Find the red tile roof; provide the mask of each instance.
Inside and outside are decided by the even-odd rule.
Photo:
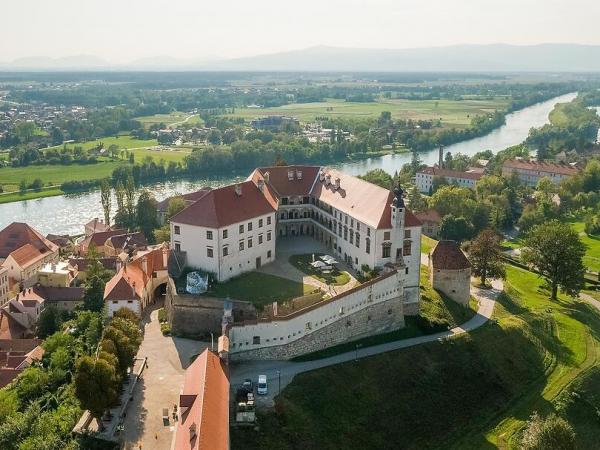
[[[34,245],[30,244],[26,244],[14,251],[10,255],[21,268],[27,267],[41,260],[50,254],[45,247],[38,249]]]
[[[54,252],[58,250],[58,246],[45,238],[38,232],[27,224],[18,222],[13,222],[0,232],[0,259],[5,259],[13,252],[28,244],[29,244],[40,252]]]
[[[31,336],[31,332],[8,314],[4,311],[0,311],[0,349],[1,351],[3,348],[2,340],[22,340]]]
[[[85,289],[81,287],[50,287],[38,285],[35,285],[32,289],[35,294],[42,298],[47,302],[57,302],[61,301],[66,302],[74,302],[83,301]]]
[[[258,216],[274,213],[275,209],[252,181],[246,181],[239,184],[241,188],[241,196],[236,193],[236,185],[231,185],[211,190],[205,195],[188,207],[171,218],[171,222],[211,228],[219,228],[254,218]]]
[[[471,265],[467,258],[460,248],[459,244],[453,241],[443,240],[438,242],[431,254],[433,268],[443,270],[458,270],[470,268]]]
[[[416,218],[422,222],[430,222],[441,223],[442,219],[441,215],[434,209],[428,209],[428,210],[418,213],[415,214]]]
[[[436,166],[428,167],[418,171],[417,173],[422,173],[435,176],[439,176],[449,178],[461,178],[466,179],[479,180],[484,174],[477,171],[469,172],[465,172],[446,169],[442,169]]]
[[[97,247],[104,246],[105,243],[110,237],[125,234],[128,232],[124,229],[118,229],[116,230],[111,230],[99,232],[95,232],[87,237],[80,243],[80,247],[83,253],[87,253],[89,247],[92,243]]]
[[[206,349],[186,370],[183,388],[180,397],[180,413],[181,419],[178,423],[175,439],[175,450],[227,450],[229,446],[229,382],[226,368],[218,356]],[[191,438],[190,427],[194,424],[196,431],[196,436]]]
[[[95,218],[85,224],[86,232],[87,228],[91,229],[93,233],[100,232],[108,231],[111,227],[98,218]]]
[[[503,168],[510,170],[513,169],[529,170],[550,173],[554,173],[564,175],[574,175],[578,173],[578,169],[568,164],[540,161],[530,161],[513,159],[504,161]]]
[[[320,166],[274,166],[255,169],[264,177],[268,172],[269,184],[279,197],[286,196],[308,196],[320,170]]]
[[[167,212],[168,210],[169,203],[171,199],[179,197],[183,198],[184,202],[188,205],[198,200],[202,197],[209,191],[213,188],[210,187],[203,187],[199,190],[178,196],[170,197],[157,203],[157,210],[161,212]]]
[[[135,247],[144,247],[148,245],[148,243],[143,233],[141,232],[137,232],[133,233],[127,233],[118,235],[114,235],[108,238],[105,242],[105,244],[110,246],[115,249],[119,249]]]

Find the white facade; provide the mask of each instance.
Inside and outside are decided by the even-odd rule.
[[[8,274],[8,270],[5,266],[0,266],[0,307],[4,305],[9,299],[9,287]]]
[[[140,303],[139,299],[133,298],[132,294],[132,299],[128,300],[114,300],[106,301],[107,307],[107,314],[109,318],[113,317],[114,313],[122,308],[128,308],[139,316],[141,316],[141,312]]]
[[[370,306],[403,296],[403,277],[401,273],[397,273],[369,286],[365,289],[341,296],[307,311],[289,318],[282,318],[250,324],[235,325],[229,330],[230,350],[232,354],[244,351],[267,347],[271,347],[290,343],[342,319],[347,315],[355,313]]]
[[[440,175],[424,172],[417,172],[415,178],[415,183],[419,191],[423,193],[429,194],[433,187],[433,180],[435,176],[439,176],[445,178],[448,183],[458,185],[459,187],[474,188],[478,180],[477,179],[458,176],[446,175],[440,174]]]
[[[551,180],[555,184],[560,184],[560,182],[573,176],[576,171],[572,174],[568,174],[560,173],[549,170],[542,170],[538,167],[527,168],[513,167],[509,167],[503,166],[502,173],[503,177],[510,178],[514,172],[516,173],[520,181],[528,186],[533,187],[537,186],[539,180],[545,177]]]
[[[49,252],[42,258],[32,261],[28,261],[22,268],[13,257],[12,254],[8,256],[2,265],[8,269],[8,276],[16,282],[21,283],[23,288],[32,287],[37,281],[37,274],[40,269],[48,263],[57,262],[59,258],[59,254],[57,250],[56,252]]]
[[[189,267],[201,269],[214,274],[218,281],[222,282],[271,262],[275,260],[275,213],[271,213],[219,228],[211,228],[171,222],[171,247],[176,251],[187,251],[187,263]]]

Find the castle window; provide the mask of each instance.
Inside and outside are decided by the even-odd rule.
[[[239,234],[245,233],[244,232],[244,225],[242,224],[240,225],[239,226]]]
[[[259,234],[258,239],[258,243],[259,245],[263,243],[263,235],[261,234]]]
[[[260,343],[260,336],[254,336],[253,339],[253,345],[259,345]]]
[[[388,245],[382,245],[382,257],[385,258],[389,258],[391,254],[391,247],[388,243]]]
[[[250,231],[252,231],[253,227],[253,223],[252,222],[248,222],[247,226],[247,230]]]
[[[252,238],[249,238],[248,241],[248,245],[247,243],[248,248],[252,248],[253,245]]]
[[[228,230],[226,229],[224,229],[222,233],[224,239],[226,239],[228,236]]]
[[[263,227],[263,219],[259,219],[258,224],[259,228],[262,227]]]
[[[271,254],[272,254],[270,249],[267,253],[267,258],[271,258]]]
[[[242,251],[244,250],[244,241],[242,240],[240,241],[239,242],[239,250]]]
[[[271,216],[268,216],[267,219],[267,225],[270,225],[271,223]]]
[[[207,257],[212,258],[213,256],[213,248],[211,247],[207,247]]]
[[[271,231],[268,231],[267,234],[267,241],[271,241]]]
[[[174,234],[179,235],[180,233],[180,226],[176,225],[174,227]]]
[[[209,230],[206,231],[206,236],[207,240],[212,240],[213,238],[213,232]]]
[[[365,249],[367,254],[370,254],[370,239],[368,238],[367,237],[365,241],[366,243],[366,249]]]
[[[223,246],[222,251],[223,256],[227,256],[228,254],[228,246]]]
[[[403,255],[407,256],[411,255],[412,251],[412,241],[408,240],[405,240],[403,244]]]
[[[176,252],[180,252],[181,250],[181,244],[178,242],[176,242],[174,243],[175,249]]]
[[[356,247],[360,248],[360,234],[357,232],[355,236],[355,243]]]
[[[405,229],[404,232],[404,238],[407,239],[411,238],[411,230],[409,229]]]
[[[389,241],[391,237],[391,235],[389,231],[385,231],[384,234],[384,240]]]

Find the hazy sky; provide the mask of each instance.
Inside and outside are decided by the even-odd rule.
[[[0,62],[30,56],[46,56],[55,57],[83,54],[97,55],[112,62],[124,62],[146,56],[167,55],[184,58],[199,58],[208,56],[237,57],[322,45],[353,47],[403,48],[447,45],[465,43],[498,43],[530,44],[552,42],[599,44],[598,20],[600,16],[600,0],[301,0],[295,1],[271,0],[4,0],[0,4]]]

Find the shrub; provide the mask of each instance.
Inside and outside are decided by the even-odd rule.
[[[586,217],[585,222],[585,232],[589,235],[596,235],[600,234],[600,215],[590,215]]]
[[[523,450],[545,450],[549,449],[556,450],[573,450],[576,448],[574,431],[568,422],[562,418],[553,414],[543,419],[535,412],[528,422],[524,431],[521,444]]]

